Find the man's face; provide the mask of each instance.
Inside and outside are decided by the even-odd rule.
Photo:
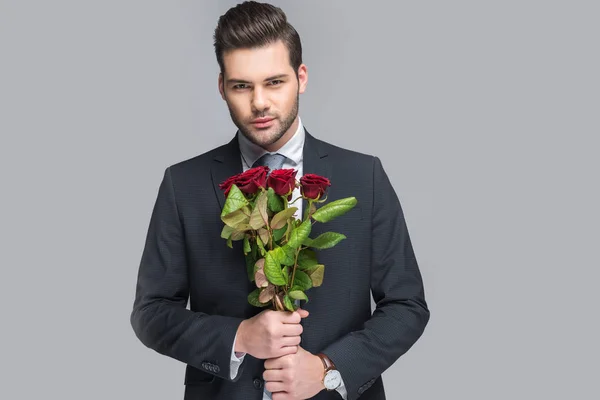
[[[300,65],[298,72],[298,77],[290,64],[288,51],[282,41],[264,47],[248,49],[238,49],[226,52],[223,58],[225,70],[224,75],[219,75],[219,89],[222,97],[226,102],[233,122],[250,141],[270,151],[276,151],[292,137],[298,126],[298,108],[299,94],[304,92],[307,82],[306,66]]]

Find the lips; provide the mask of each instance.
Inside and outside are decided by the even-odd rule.
[[[265,118],[259,118],[252,121],[252,124],[257,128],[266,128],[272,125],[274,118],[267,117]]]
[[[257,123],[265,123],[273,120],[274,118],[267,117],[265,118],[259,118],[252,121],[252,123],[256,124]]]

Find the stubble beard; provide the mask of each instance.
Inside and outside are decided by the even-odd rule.
[[[248,128],[249,124],[245,124],[239,120],[239,119],[228,105],[230,115],[233,122],[242,134],[253,143],[263,148],[272,145],[282,138],[294,122],[298,114],[299,106],[299,93],[298,91],[294,105],[289,113],[283,120],[279,117],[275,118],[279,123],[279,129],[267,136],[261,132],[253,132]],[[268,113],[261,113],[253,116],[255,118],[259,118],[268,115]]]

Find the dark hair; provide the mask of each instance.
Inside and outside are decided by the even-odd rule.
[[[281,9],[270,4],[253,1],[246,1],[230,9],[220,17],[214,33],[214,44],[216,56],[222,73],[225,71],[223,59],[223,54],[229,50],[261,47],[281,40],[288,50],[291,65],[297,76],[299,67],[302,63],[302,49],[299,35],[293,26],[288,23],[286,15]]]

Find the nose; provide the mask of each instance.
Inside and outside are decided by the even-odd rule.
[[[269,107],[268,100],[262,88],[254,88],[253,92],[252,101],[252,106],[256,111],[261,112],[268,108]]]

